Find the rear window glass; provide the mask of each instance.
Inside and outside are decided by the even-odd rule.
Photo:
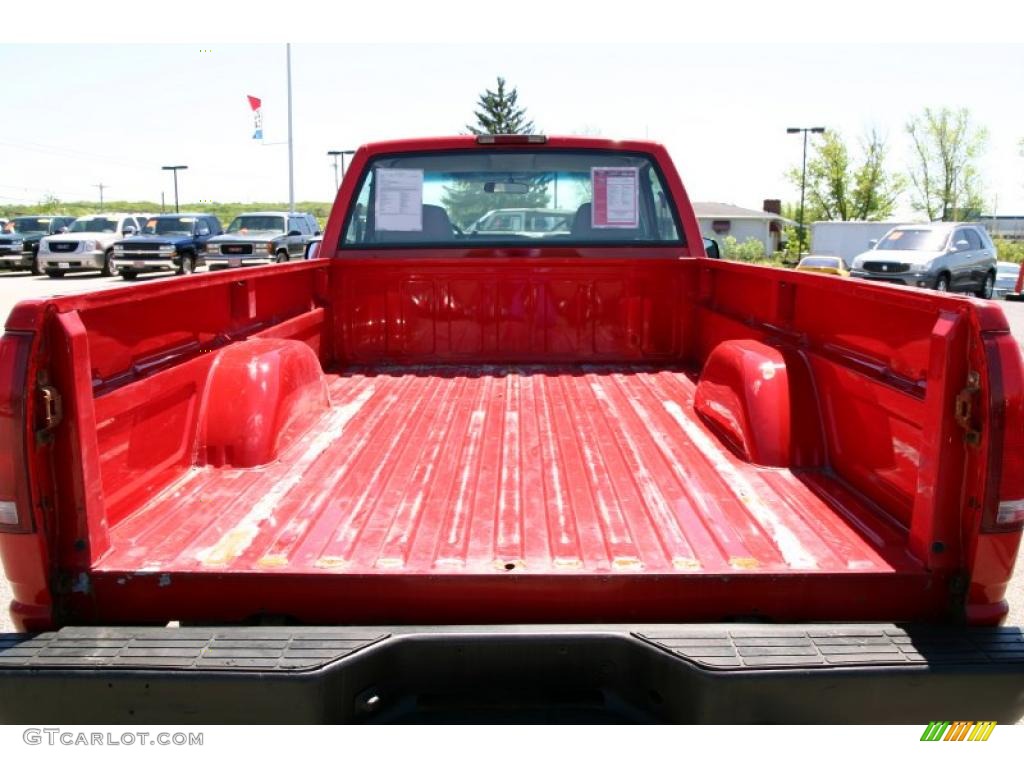
[[[614,245],[683,245],[678,219],[653,160],[649,156],[610,152],[493,150],[388,156],[374,160],[362,178],[356,203],[348,213],[340,248],[353,249],[403,247],[446,247],[469,248],[518,244],[532,247]]]

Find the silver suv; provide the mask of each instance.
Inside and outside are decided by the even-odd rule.
[[[979,226],[959,223],[936,223],[898,226],[891,230],[869,251],[859,255],[853,261],[850,276],[942,291],[972,292],[979,298],[992,298],[996,275],[996,249],[986,231]]]

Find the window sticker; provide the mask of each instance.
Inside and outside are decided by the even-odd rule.
[[[418,232],[423,230],[423,195],[424,175],[422,169],[377,169],[376,174],[375,227],[378,231],[395,231]]]
[[[592,227],[597,229],[608,228],[635,228],[639,227],[638,208],[638,169],[617,167],[593,167],[591,171],[593,196],[592,211]]]

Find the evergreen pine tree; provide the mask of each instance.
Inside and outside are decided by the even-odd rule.
[[[477,101],[478,109],[474,113],[477,120],[477,125],[465,125],[473,135],[490,134],[529,134],[535,131],[534,123],[525,118],[526,109],[517,107],[518,94],[515,88],[506,91],[506,80],[499,76],[497,80],[497,91],[486,89]]]

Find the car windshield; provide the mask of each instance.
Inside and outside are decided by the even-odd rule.
[[[831,268],[835,269],[843,266],[841,262],[838,258],[819,257],[806,257],[800,261],[799,266],[804,267],[827,268]]]
[[[226,231],[229,233],[242,233],[255,231],[266,232],[285,232],[285,221],[283,217],[275,216],[247,215],[237,217],[231,222]]]
[[[195,221],[195,217],[157,217],[148,219],[142,233],[149,235],[168,235],[172,234],[189,235],[192,233],[192,228]]]
[[[889,232],[878,244],[876,250],[942,251],[944,247],[949,234],[948,230],[920,229],[900,229]]]
[[[102,218],[93,218],[91,219],[80,219],[75,221],[71,226],[69,231],[75,233],[81,233],[85,232],[94,233],[112,233],[117,231],[117,220]]]
[[[16,218],[4,225],[3,230],[6,233],[16,233],[21,234],[47,232],[52,219],[48,218]]]
[[[403,246],[435,246],[474,247],[518,243],[539,246],[628,245],[632,244],[683,245],[676,214],[653,160],[645,155],[616,152],[500,149],[399,155],[379,158],[365,171],[356,203],[348,213],[341,248],[387,248],[399,243]]]

